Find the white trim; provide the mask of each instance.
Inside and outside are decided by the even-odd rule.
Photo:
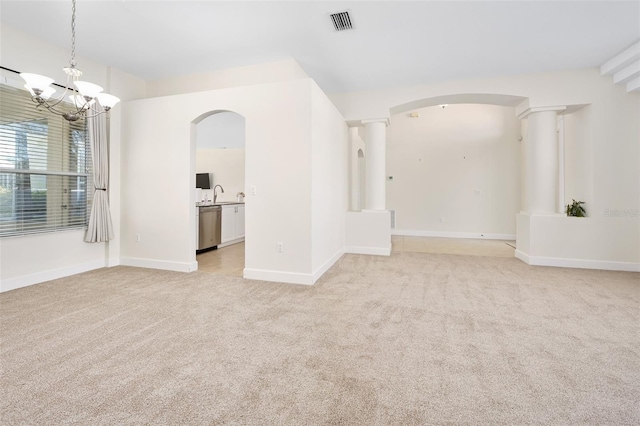
[[[376,255],[383,256],[391,256],[391,244],[387,247],[376,247],[354,246],[348,246],[344,249],[346,253],[355,254]]]
[[[614,73],[613,78],[613,84],[624,84],[640,75],[640,60],[636,60],[636,61]]]
[[[244,279],[259,280],[273,282],[279,282],[291,284],[308,285],[312,285],[332,266],[340,259],[345,252],[344,249],[340,249],[326,262],[313,273],[311,274],[286,272],[282,271],[265,270],[245,268],[243,272]]]
[[[390,123],[390,122],[389,118],[379,118],[375,119],[371,119],[361,120],[361,124],[366,125],[366,124],[377,123],[384,123],[385,125],[385,127],[389,127]]]
[[[586,269],[590,269],[633,272],[640,272],[640,263],[613,261],[595,260],[560,258],[536,256],[530,256],[516,249],[515,257],[530,265]]]
[[[179,262],[165,261],[150,259],[126,257],[122,257],[120,260],[120,265],[154,269],[167,270],[179,272],[190,272],[197,271],[198,267],[198,261],[188,262]]]
[[[0,280],[0,292],[3,292],[25,287],[36,284],[69,276],[105,267],[105,260],[98,260],[90,262],[61,268],[48,270],[15,278]]]
[[[577,220],[577,217],[567,216],[566,213],[544,212],[531,212],[521,211],[517,214],[519,214],[531,217],[567,217],[576,218]],[[587,217],[582,217],[578,219],[583,220],[588,220],[591,218]]]
[[[557,131],[558,153],[558,194],[556,210],[558,214],[565,214],[565,143],[564,120],[564,115],[557,115]]]
[[[312,275],[313,284],[325,273],[345,254],[345,250],[346,249],[342,248],[335,253],[330,259],[317,269]]]
[[[601,75],[612,74],[624,67],[640,58],[640,41],[638,41],[603,64],[601,65],[600,69]]]
[[[534,113],[551,111],[555,111],[556,113],[560,113],[568,108],[565,106],[550,106],[548,107],[530,107],[521,112],[517,117],[519,119],[527,119],[530,114]]]
[[[245,268],[243,272],[243,277],[246,279],[286,283],[290,284],[313,285],[313,274],[297,273],[279,271]]]
[[[218,248],[221,248],[235,244],[246,241],[244,236],[239,238],[231,240],[228,241],[217,245]]]
[[[627,82],[626,87],[626,91],[629,92],[640,91],[640,76],[637,77]]]
[[[398,236],[415,236],[434,237],[453,238],[476,239],[506,240],[516,240],[516,234],[481,233],[454,232],[438,231],[406,230],[392,230],[391,234]]]
[[[359,212],[363,213],[367,213],[380,214],[389,212],[391,211],[385,208],[386,209],[361,209],[360,211],[356,211],[355,213],[359,213]]]
[[[523,252],[517,249],[515,251],[515,257],[520,260],[524,262],[524,263],[531,264],[529,258],[529,256]]]

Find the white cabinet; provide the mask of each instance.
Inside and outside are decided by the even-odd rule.
[[[196,206],[195,210],[196,214],[195,219],[195,245],[196,249],[198,248],[199,244],[199,207]]]
[[[221,231],[221,244],[235,239],[235,214],[236,205],[222,205]]]
[[[219,247],[242,241],[245,235],[245,206],[241,204],[235,204],[231,205],[222,205],[221,232],[221,244]]]
[[[235,226],[235,234],[237,238],[244,238],[245,234],[245,205],[236,205]]]

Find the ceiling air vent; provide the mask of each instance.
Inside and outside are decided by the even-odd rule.
[[[348,11],[339,12],[329,15],[333,23],[334,27],[336,31],[340,31],[353,29],[352,21]]]

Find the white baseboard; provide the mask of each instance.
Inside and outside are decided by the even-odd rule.
[[[313,282],[314,283],[340,259],[345,253],[345,248],[339,250],[324,264],[320,267],[312,274]]]
[[[512,240],[516,240],[516,234],[484,233],[475,233],[457,232],[435,231],[411,230],[402,230],[392,229],[390,234],[398,236],[415,236],[434,237],[453,238],[476,239]]]
[[[244,279],[259,280],[273,282],[278,282],[291,284],[308,285],[312,285],[345,253],[344,249],[340,249],[326,262],[314,272],[310,274],[268,270],[245,268],[243,272]]]
[[[105,267],[105,260],[97,260],[94,261],[62,268],[53,269],[23,276],[0,281],[0,292],[3,292],[13,290],[48,281],[73,275]]]
[[[119,266],[121,263],[121,259],[118,257],[114,257],[116,258],[109,258],[107,261],[107,267],[112,267]]]
[[[241,237],[241,238],[236,239],[228,241],[229,242],[222,243],[217,246],[219,248],[221,248],[235,244],[245,241],[245,237]]]
[[[120,264],[124,266],[131,266],[138,267],[173,271],[180,272],[192,272],[198,269],[197,261],[189,262],[178,262],[162,261],[158,260],[141,258],[121,257]]]
[[[313,285],[313,274],[297,273],[279,271],[245,268],[243,272],[243,277],[246,279],[286,283],[290,284]]]
[[[377,255],[382,256],[390,256],[391,252],[391,244],[387,247],[376,247],[354,246],[347,246],[345,249],[345,253],[356,254]]]
[[[515,257],[530,265],[541,266],[545,266],[586,269],[609,270],[616,271],[640,272],[640,263],[614,261],[594,260],[579,259],[559,258],[536,256],[530,256],[516,249],[515,253]]]

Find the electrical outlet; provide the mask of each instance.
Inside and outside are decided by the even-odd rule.
[[[136,242],[141,242],[141,236],[138,232],[136,235]]]
[[[476,196],[480,196],[481,194],[481,190],[477,189],[474,191],[474,192]]]
[[[255,195],[257,194],[257,190],[256,186],[250,186],[250,193],[251,195]]]
[[[276,245],[276,251],[279,253],[283,253],[284,251],[284,246],[282,242],[277,242]]]
[[[440,223],[445,223],[445,218],[444,217],[440,217]]]

